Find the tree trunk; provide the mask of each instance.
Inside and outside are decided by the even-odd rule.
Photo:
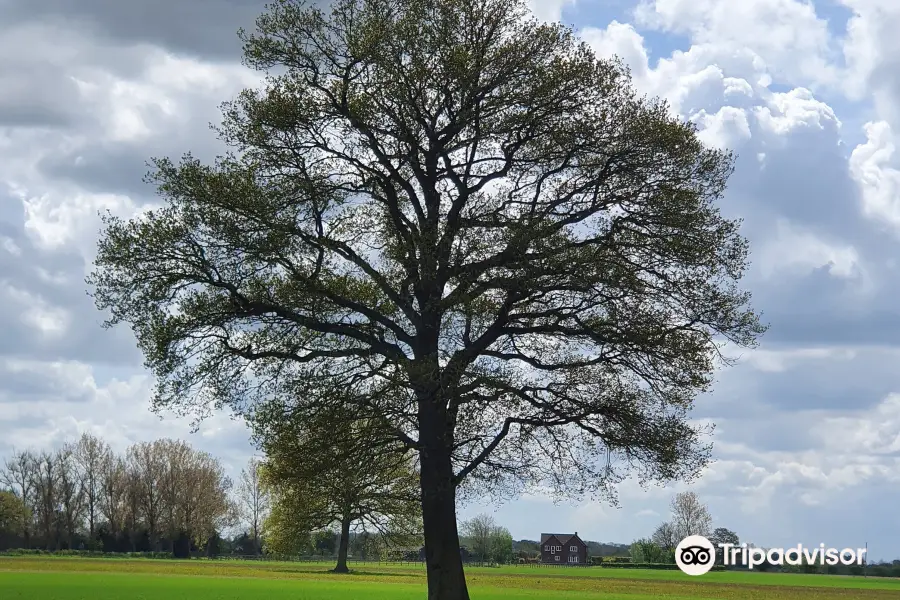
[[[349,569],[347,563],[347,559],[349,547],[349,539],[351,520],[346,514],[342,519],[338,552],[337,563],[333,572],[338,573],[349,573]]]
[[[422,515],[423,519],[428,596],[428,600],[469,600],[461,556],[456,517],[455,491],[450,453],[443,439],[437,443],[427,445],[421,452]],[[433,436],[428,436],[430,442]]]

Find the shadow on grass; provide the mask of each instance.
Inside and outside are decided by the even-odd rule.
[[[264,570],[269,572],[284,573],[309,574],[332,575],[336,578],[360,576],[394,578],[420,578],[425,577],[424,571],[418,572],[414,570],[402,571],[393,569],[375,570],[365,568],[361,569],[350,568],[349,572],[335,572],[333,568],[315,567],[309,567],[286,565],[285,566],[271,567]]]

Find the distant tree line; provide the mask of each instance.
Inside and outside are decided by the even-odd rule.
[[[338,565],[346,568],[346,559],[424,561],[420,515],[409,497],[415,486],[414,473],[407,465],[370,457],[367,470],[352,462],[356,448],[346,441],[344,451],[333,456],[331,471],[320,466],[335,447],[288,427],[268,436],[272,444],[259,444],[268,452],[265,460],[251,458],[234,487],[219,460],[181,440],[164,439],[134,444],[118,455],[103,439],[87,433],[55,450],[19,450],[0,462],[0,550],[25,549],[52,551],[89,550],[110,553],[162,553],[176,557],[262,554],[338,558]],[[741,544],[737,533],[723,527],[714,528],[709,509],[694,492],[684,492],[673,497],[670,519],[660,524],[651,535],[627,545],[587,542],[591,557],[614,562],[673,564],[676,545],[687,535],[704,535],[714,543]],[[541,556],[537,540],[516,540],[489,515],[482,514],[459,524],[461,553],[464,562],[503,564]],[[797,566],[758,565],[756,570],[900,577],[900,560],[858,566],[805,564]],[[291,438],[309,452],[297,454]],[[222,537],[224,529],[236,530],[234,537]],[[290,456],[307,456],[304,461],[290,461]],[[307,466],[316,452],[318,465]]]
[[[17,451],[0,465],[0,549],[17,548],[54,550],[87,549],[109,552],[142,552],[165,551],[181,556],[206,549],[222,527],[236,524],[239,513],[238,506],[230,494],[232,483],[218,459],[179,440],[165,439],[134,444],[122,454],[115,453],[105,441],[91,434],[84,434],[77,441],[64,443],[57,451]]]
[[[632,563],[675,564],[675,549],[681,540],[692,535],[700,535],[706,537],[715,545],[722,543],[740,544],[739,536],[734,532],[724,527],[713,528],[713,520],[708,507],[695,492],[684,492],[675,495],[670,506],[670,519],[658,525],[650,537],[637,539],[631,545],[629,553]],[[721,552],[717,551],[717,562],[721,563]]]
[[[675,549],[680,541],[689,535],[701,535],[708,538],[717,548],[716,563],[724,566],[723,554],[718,544],[732,544],[740,547],[741,541],[736,532],[724,527],[713,528],[713,520],[708,508],[693,491],[676,494],[672,501],[670,519],[660,524],[649,537],[636,540],[630,546],[628,560],[633,563],[675,564]],[[777,570],[783,572],[842,575],[862,575],[886,577],[900,577],[900,560],[875,562],[870,561],[865,565],[831,565],[807,562],[804,558],[804,565],[779,565],[766,562],[753,568],[758,571],[770,571]],[[747,569],[746,565],[726,565],[726,568],[736,570]],[[748,543],[748,547],[756,547],[753,543]]]

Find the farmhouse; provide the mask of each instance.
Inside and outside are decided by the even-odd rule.
[[[572,534],[541,534],[541,562],[565,565],[585,565],[589,563],[587,545],[578,536],[578,532]]]

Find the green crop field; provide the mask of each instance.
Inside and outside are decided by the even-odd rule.
[[[7,600],[408,600],[425,598],[424,568],[371,564],[357,567],[350,575],[332,575],[327,564],[219,561],[183,561],[40,557],[0,557],[0,599]],[[675,600],[734,599],[761,600],[858,600],[900,598],[900,579],[754,573],[712,573],[695,579],[673,571],[605,570],[601,568],[565,569],[524,567],[469,568],[467,574],[473,600],[512,600],[555,597],[577,600],[646,600],[664,598]]]

